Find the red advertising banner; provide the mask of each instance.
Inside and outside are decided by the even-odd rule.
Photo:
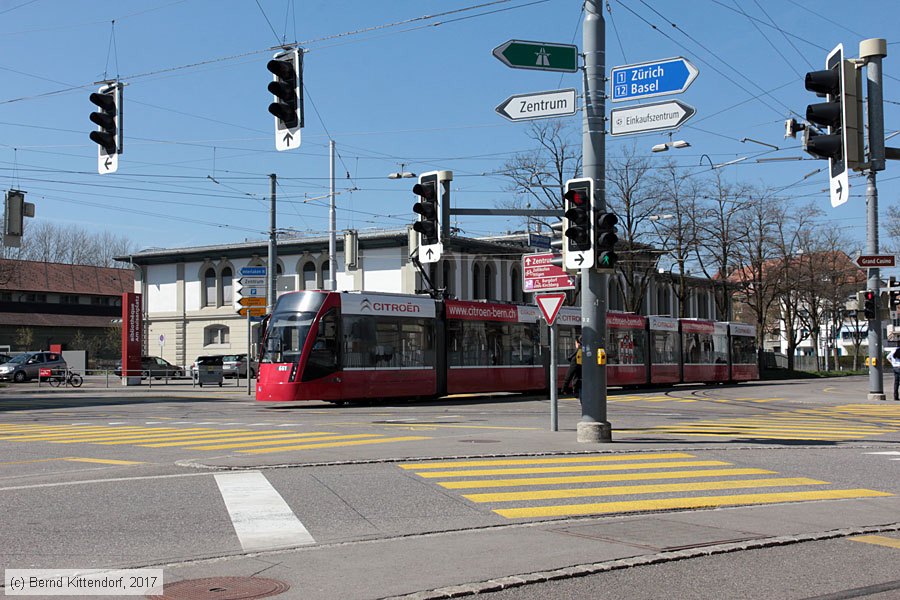
[[[141,359],[143,345],[142,302],[142,294],[129,292],[122,295],[122,372],[123,376],[140,377]]]

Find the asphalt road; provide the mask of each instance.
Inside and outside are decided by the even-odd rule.
[[[900,555],[900,403],[866,401],[867,377],[610,393],[608,410],[614,443],[579,445],[574,436],[581,409],[574,398],[559,399],[559,431],[550,431],[550,400],[503,395],[446,399],[435,402],[337,406],[321,403],[286,406],[264,406],[249,399],[244,386],[194,388],[185,380],[124,389],[94,377],[77,391],[25,384],[0,389],[0,564],[5,569],[165,568],[166,582],[224,576],[269,577],[292,586],[280,598],[332,598],[437,597],[517,586],[499,597],[657,598],[664,594],[679,598],[817,598],[866,587],[864,593],[900,597],[896,562]]]

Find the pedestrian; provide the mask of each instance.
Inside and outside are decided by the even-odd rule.
[[[888,357],[891,364],[894,376],[893,395],[894,401],[900,401],[900,396],[898,396],[898,387],[900,387],[900,347],[898,347]]]
[[[572,393],[580,398],[581,390],[582,368],[582,357],[581,338],[580,336],[575,339],[575,348],[567,357],[569,365],[563,384],[563,391]]]

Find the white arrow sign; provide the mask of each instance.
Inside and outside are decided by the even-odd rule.
[[[568,116],[576,114],[576,100],[577,94],[575,89],[558,90],[515,95],[510,97],[494,109],[500,115],[512,121]]]
[[[266,277],[241,277],[238,281],[239,284],[244,287],[265,287],[266,283]]]
[[[672,129],[679,127],[696,113],[696,109],[677,100],[613,109],[610,114],[610,134],[614,136],[625,135]]]

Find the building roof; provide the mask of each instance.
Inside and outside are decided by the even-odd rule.
[[[160,248],[151,248],[115,259],[137,265],[162,264],[177,262],[203,261],[208,258],[242,258],[254,255],[265,257],[268,251],[268,240],[205,246],[166,249]],[[445,250],[491,254],[516,252],[521,253],[523,249],[521,235],[517,240],[507,239],[502,240],[469,238],[453,236],[449,242],[445,244]],[[378,248],[401,247],[408,243],[408,229],[371,232],[360,231],[358,237],[360,248]],[[277,251],[279,255],[292,255],[301,254],[306,251],[313,252],[328,251],[329,236],[317,236],[300,238],[279,238],[277,242]],[[336,239],[336,249],[342,252],[344,240],[343,232],[338,232]]]
[[[49,293],[117,296],[134,290],[134,271],[129,268],[124,269],[32,261],[26,261],[7,259],[0,259],[0,291],[15,291]]]

